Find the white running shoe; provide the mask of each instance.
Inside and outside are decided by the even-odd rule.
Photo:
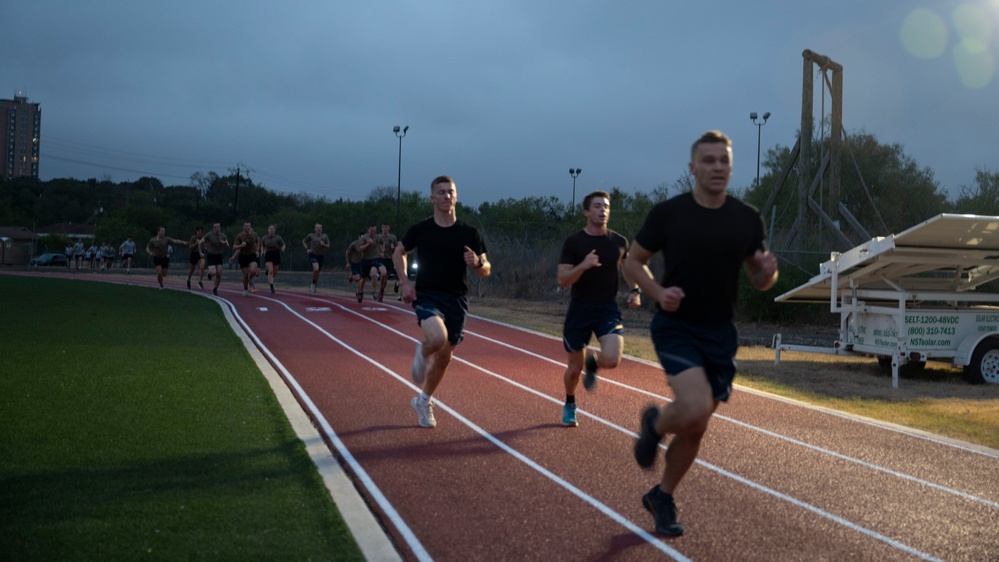
[[[242,293],[242,296],[248,296],[249,292],[247,289],[244,289]]]
[[[429,369],[430,363],[422,354],[422,342],[417,342],[415,354],[411,367],[411,378],[416,385],[422,385],[426,378],[427,373]]]
[[[312,283],[310,289],[312,294],[316,294],[317,292],[317,287],[315,283]]]
[[[431,400],[424,402],[420,401],[420,396],[414,396],[411,401],[411,406],[418,416],[418,423],[420,427],[433,428],[436,426],[436,421],[434,417]]]

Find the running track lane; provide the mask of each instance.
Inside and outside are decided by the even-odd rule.
[[[312,346],[316,337],[327,338],[313,353],[291,353],[283,365],[308,396],[375,487],[388,526],[406,555],[442,560],[612,558],[767,559],[821,558],[934,559],[985,559],[996,550],[999,495],[995,485],[999,459],[971,448],[964,449],[741,391],[713,423],[700,458],[677,497],[689,535],[665,542],[647,533],[652,521],[637,501],[659,475],[638,470],[629,454],[639,409],[645,402],[664,400],[665,385],[658,367],[630,360],[601,380],[596,393],[578,397],[585,411],[578,429],[560,427],[562,351],[558,340],[471,318],[467,335],[437,396],[437,430],[418,429],[407,401],[417,392],[407,378],[417,329],[412,312],[397,303],[357,303],[347,298],[288,295],[233,299],[239,315],[271,352]]]
[[[737,391],[712,422],[698,459],[676,496],[687,536],[665,540],[649,532],[653,523],[638,499],[661,475],[661,457],[653,472],[641,471],[630,457],[640,407],[669,398],[660,368],[642,361],[624,360],[618,369],[603,373],[595,393],[579,392],[580,428],[561,428],[563,353],[560,340],[470,317],[466,336],[436,397],[437,430],[418,428],[408,402],[418,391],[407,378],[415,340],[420,333],[411,310],[395,302],[359,304],[348,298],[287,293],[239,296],[237,291],[222,291],[223,298],[311,412],[406,558],[425,560],[689,559],[694,560],[856,559],[899,560],[990,560],[999,548],[999,452],[956,444],[811,408],[751,392]]]

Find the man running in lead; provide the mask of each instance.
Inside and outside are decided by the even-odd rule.
[[[597,190],[583,198],[582,211],[587,223],[584,228],[564,241],[558,268],[557,280],[560,287],[571,287],[571,299],[564,322],[563,343],[568,356],[564,382],[566,401],[563,407],[562,424],[568,426],[577,426],[575,392],[578,386],[581,371],[585,368],[583,384],[588,391],[594,387],[598,368],[610,369],[618,366],[623,350],[623,327],[621,313],[617,303],[619,268],[627,254],[628,239],[607,228],[610,212],[609,193]],[[640,306],[640,291],[626,274],[625,282],[631,288],[627,302],[630,309]],[[601,351],[598,355],[587,348],[592,334],[600,341]]]
[[[651,404],[643,412],[633,456],[642,468],[652,468],[663,435],[672,434],[661,481],[642,497],[642,504],[654,517],[656,531],[669,536],[681,536],[685,530],[677,518],[673,492],[695,460],[708,423],[719,404],[729,398],[735,373],[737,331],[732,320],[740,268],[744,267],[755,290],[766,291],[776,283],[778,275],[776,258],[766,250],[763,221],[758,211],[726,193],[732,169],[731,140],[719,131],[708,131],[692,145],[689,168],[695,183],[693,190],[660,203],[650,211],[625,260],[625,271],[659,307],[650,327],[653,344],[675,398],[662,410]],[[655,253],[663,252],[664,272],[661,282],[656,283],[647,265]]]
[[[419,252],[420,266],[414,285],[406,276],[400,279],[403,302],[413,304],[424,337],[417,343],[410,374],[415,384],[422,385],[422,392],[411,400],[411,406],[418,416],[418,424],[422,427],[432,428],[436,426],[432,405],[432,395],[444,377],[455,348],[463,338],[463,329],[468,308],[466,271],[470,266],[477,277],[484,278],[491,274],[491,265],[487,259],[485,243],[477,229],[457,219],[455,208],[457,197],[455,182],[447,176],[439,176],[431,182],[431,198],[434,210],[433,216],[413,225],[396,247],[393,257],[397,271],[407,271],[407,253],[415,250]]]

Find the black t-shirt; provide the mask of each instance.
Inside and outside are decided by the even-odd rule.
[[[582,230],[567,238],[563,245],[559,264],[579,265],[591,251],[596,250],[601,266],[586,270],[571,288],[571,299],[581,301],[596,301],[615,300],[618,288],[618,264],[627,254],[628,243],[626,238],[616,232],[608,230],[607,234],[600,236],[593,236]]]
[[[418,267],[416,281],[416,291],[435,291],[465,296],[468,292],[466,280],[466,264],[464,260],[464,248],[467,246],[479,255],[486,253],[486,246],[478,230],[458,219],[451,227],[440,227],[431,217],[410,227],[401,242],[407,252],[418,251]]]
[[[664,273],[661,283],[664,287],[677,286],[683,289],[685,296],[674,315],[681,320],[704,324],[720,323],[731,320],[736,299],[739,271],[745,258],[752,256],[758,250],[765,250],[764,228],[762,218],[756,209],[729,195],[720,209],[709,209],[698,204],[691,193],[687,192],[657,205],[651,210],[635,239],[643,247],[651,252],[663,251]]]

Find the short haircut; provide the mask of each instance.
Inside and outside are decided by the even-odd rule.
[[[440,183],[448,183],[452,185],[456,185],[454,181],[451,177],[444,175],[436,177],[432,182],[430,186],[431,188],[431,192],[433,192],[434,186]]]
[[[724,143],[726,146],[731,147],[732,143],[730,138],[719,130],[711,130],[704,133],[698,140],[694,142],[691,148],[691,161],[693,161],[696,150],[701,144],[705,144]]]
[[[605,198],[609,201],[610,200],[610,196],[607,192],[600,190],[587,194],[583,199],[582,204],[582,210],[589,210],[590,203],[592,199],[596,197]]]

